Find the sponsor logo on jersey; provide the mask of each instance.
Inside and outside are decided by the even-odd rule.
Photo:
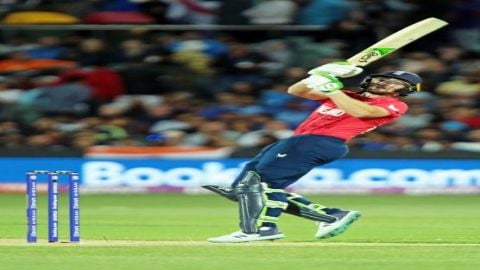
[[[342,110],[338,108],[333,108],[325,105],[321,105],[316,111],[321,114],[325,115],[336,116],[334,117],[339,117],[345,114],[345,111]]]

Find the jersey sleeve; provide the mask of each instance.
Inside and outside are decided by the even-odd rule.
[[[398,116],[402,115],[406,113],[408,109],[408,105],[405,103],[399,100],[395,99],[391,98],[393,99],[386,99],[380,100],[377,102],[371,103],[371,105],[378,106],[383,108],[390,112],[390,115],[395,117]]]

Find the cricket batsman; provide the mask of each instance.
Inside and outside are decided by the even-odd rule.
[[[366,76],[360,85],[360,91],[355,92],[343,89],[343,83],[337,78],[348,78],[359,74],[364,70],[347,62],[336,62],[323,65],[308,71],[309,76],[289,87],[288,93],[297,96],[321,102],[320,106],[295,130],[295,135],[266,146],[258,155],[248,162],[229,188],[212,185],[203,187],[239,203],[240,231],[207,240],[216,243],[234,243],[280,239],[285,237],[277,225],[280,216],[283,212],[316,221],[319,225],[315,237],[321,239],[333,237],[343,232],[361,216],[361,212],[329,207],[314,203],[299,194],[286,192],[285,188],[292,184],[315,167],[320,166],[344,157],[348,152],[347,142],[355,137],[392,121],[404,114],[408,107],[400,98],[420,90],[421,78],[416,74],[404,71],[383,72]]]

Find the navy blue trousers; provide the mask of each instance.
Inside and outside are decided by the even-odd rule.
[[[246,164],[242,171],[232,184],[234,188],[245,175],[247,171],[254,171],[261,176],[261,181],[267,184],[269,188],[278,189],[284,189],[295,182],[315,167],[320,166],[343,157],[348,153],[348,147],[344,141],[338,138],[326,136],[314,135],[300,135],[284,139],[267,146],[254,158]],[[267,196],[269,200],[288,203],[287,195],[283,192],[269,192]],[[271,218],[277,219],[281,214],[281,209],[277,208],[268,208],[265,215]],[[276,222],[271,221],[269,222],[263,222],[261,226],[276,227]],[[302,197],[302,203],[307,205],[312,202]]]
[[[341,139],[333,137],[317,135],[298,135],[276,142],[265,147],[259,154],[246,164],[242,171],[232,184],[234,188],[244,176],[247,171],[254,171],[260,175],[263,183],[264,181],[270,188],[283,189],[295,182],[315,167],[323,165],[343,157],[348,153],[348,147],[345,142]]]

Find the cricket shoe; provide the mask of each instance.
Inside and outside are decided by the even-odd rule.
[[[274,240],[281,239],[286,236],[276,228],[268,227],[260,227],[258,233],[252,234],[247,234],[241,231],[239,231],[226,235],[218,237],[213,238],[209,238],[208,241],[214,243],[234,243],[251,242],[255,241]]]
[[[356,211],[337,210],[339,211],[330,214],[331,216],[335,216],[338,220],[332,223],[320,222],[315,237],[319,239],[324,239],[336,236],[342,233],[350,227],[361,215],[361,212]]]

